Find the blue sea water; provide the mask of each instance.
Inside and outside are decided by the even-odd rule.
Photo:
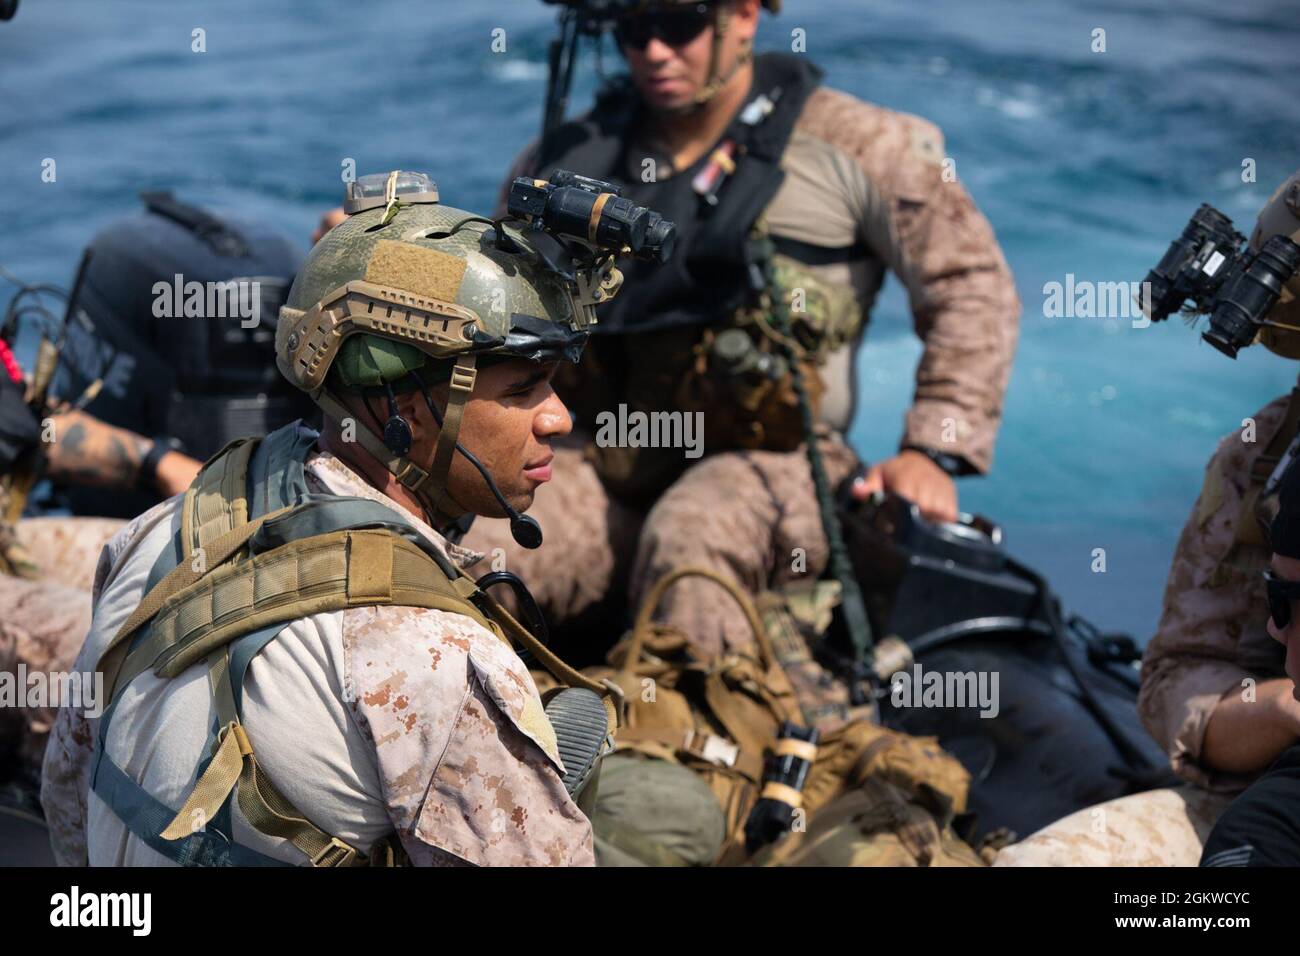
[[[1217,439],[1296,380],[1292,364],[1254,348],[1231,363],[1177,321],[1137,330],[1127,321],[1044,317],[1045,282],[1139,280],[1201,201],[1213,202],[1245,230],[1276,184],[1300,165],[1300,99],[1294,94],[1300,26],[1283,0],[1083,2],[1006,0],[790,0],[760,33],[759,48],[788,48],[796,27],[831,85],[883,105],[923,115],[942,126],[958,174],[993,224],[1016,276],[1026,310],[994,472],[961,484],[962,506],[1000,520],[1013,551],[1048,574],[1073,610],[1146,641],[1155,624],[1170,554]],[[350,157],[362,173],[400,167],[429,170],[455,205],[488,208],[511,157],[537,130],[554,9],[534,0],[370,0],[366,3],[124,0],[23,0],[16,20],[0,25],[0,264],[29,279],[68,284],[81,249],[98,228],[137,207],[136,192],[155,187],[241,215],[270,219],[305,245],[319,213],[339,200],[341,165]],[[897,444],[919,348],[898,284],[891,281],[859,359],[861,407],[850,438],[868,458],[887,455]],[[589,102],[597,63],[589,58],[571,105]],[[57,181],[41,182],[44,159],[57,162]],[[205,30],[206,52],[191,51],[193,30]],[[1106,551],[1106,572],[1092,571],[1097,547]],[[1091,50],[1096,29],[1105,30],[1106,52]],[[1245,160],[1253,160],[1256,182],[1242,181]],[[496,29],[504,30],[505,52],[491,49]],[[603,67],[617,69],[617,53],[607,47]]]

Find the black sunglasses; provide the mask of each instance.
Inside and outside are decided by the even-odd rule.
[[[616,22],[614,30],[619,45],[638,50],[644,49],[654,37],[673,47],[682,46],[692,41],[713,23],[713,12],[711,3],[698,3],[693,5],[657,9],[651,12],[622,17]]]
[[[1280,630],[1285,629],[1291,621],[1291,601],[1300,598],[1300,581],[1292,581],[1277,577],[1270,569],[1262,573],[1266,583],[1267,598],[1270,615],[1276,628]]]

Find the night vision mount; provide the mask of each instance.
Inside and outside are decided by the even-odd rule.
[[[573,309],[575,330],[596,323],[594,307],[614,297],[621,285],[623,276],[614,265],[615,257],[629,255],[647,261],[664,263],[672,254],[677,227],[657,213],[622,196],[619,186],[560,170],[550,180],[517,178],[509,189],[507,218],[493,219],[474,215],[466,216],[432,238],[449,236],[475,221],[493,227],[495,247],[510,254],[530,251],[538,255],[565,281]],[[424,173],[397,170],[389,173],[363,176],[348,184],[343,210],[349,215],[382,207],[381,225],[387,225],[403,207],[439,203],[438,185]],[[523,222],[527,235],[506,232],[505,222]],[[552,254],[552,244],[559,247],[562,256]],[[551,243],[532,241],[545,236]]]
[[[1202,335],[1203,340],[1233,359],[1241,348],[1251,344],[1264,326],[1277,325],[1266,318],[1287,284],[1300,268],[1300,246],[1284,235],[1274,235],[1255,253],[1246,248],[1246,237],[1234,229],[1231,219],[1208,204],[1202,204],[1144,281],[1147,300],[1141,304],[1149,319],[1160,322],[1187,305],[1187,315],[1209,315],[1209,327]]]
[[[619,186],[559,169],[548,180],[519,177],[510,186],[506,208],[511,218],[527,223],[532,230],[543,232],[560,245],[571,260],[571,269],[552,264],[574,284],[576,302],[586,310],[612,298],[622,284],[622,275],[614,266],[615,257],[625,255],[661,264],[671,258],[676,236],[676,225],[656,212],[623,197]]]
[[[612,29],[616,21],[640,5],[640,0],[542,0],[548,4],[562,7],[558,22],[560,34],[550,42],[548,49],[548,74],[540,148],[543,152],[547,150],[554,132],[564,121],[581,39],[585,37],[597,44],[605,32]]]

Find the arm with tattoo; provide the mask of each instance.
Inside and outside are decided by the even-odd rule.
[[[75,410],[48,418],[42,437],[47,447],[47,474],[57,480],[96,487],[133,488],[138,480],[141,465],[153,446],[152,441],[134,433],[105,423],[84,412]],[[168,496],[184,489],[199,469],[200,463],[178,452],[168,451],[158,463],[157,476],[159,491]]]

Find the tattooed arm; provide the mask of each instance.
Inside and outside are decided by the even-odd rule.
[[[47,475],[58,480],[97,487],[130,488],[136,485],[142,463],[153,447],[152,441],[129,431],[107,424],[82,411],[71,411],[48,418],[42,436],[47,446]],[[169,497],[184,490],[201,467],[199,462],[178,452],[168,451],[158,462],[155,483],[160,494]]]

